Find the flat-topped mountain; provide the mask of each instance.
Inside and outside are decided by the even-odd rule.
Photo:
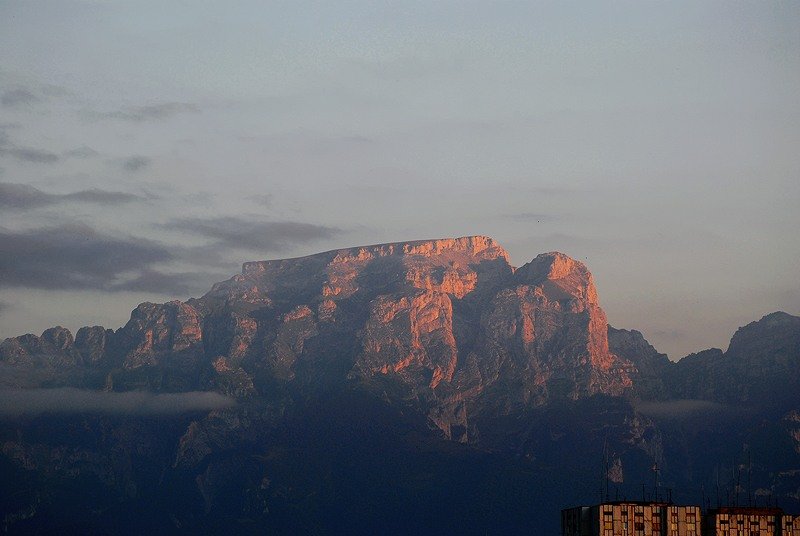
[[[222,513],[241,529],[243,520],[290,532],[330,529],[329,508],[346,508],[395,486],[418,510],[441,504],[436,485],[462,470],[465,480],[502,494],[510,488],[496,476],[514,466],[515,493],[541,505],[590,492],[585,475],[595,478],[599,462],[614,463],[615,481],[629,482],[637,489],[655,462],[664,482],[698,488],[711,482],[715,460],[736,458],[743,447],[770,451],[753,477],[776,494],[798,489],[797,414],[800,404],[800,318],[777,312],[738,330],[727,351],[712,349],[673,362],[653,348],[639,332],[608,327],[590,271],[581,263],[559,252],[543,253],[521,267],[511,266],[507,252],[490,237],[475,236],[352,247],[296,258],[244,263],[241,273],[219,283],[201,298],[137,306],[122,328],[83,327],[74,335],[60,326],[0,343],[0,387],[48,393],[54,388],[74,388],[124,397],[129,390],[194,397],[197,391],[214,391],[235,401],[210,411],[154,419],[77,414],[73,419],[15,416],[12,424],[0,424],[0,467],[7,482],[20,481],[68,501],[83,500],[69,491],[78,477],[94,492],[149,511],[142,490],[158,495],[164,521],[195,530]],[[36,495],[2,511],[12,525],[37,530],[51,529],[45,519],[67,515],[38,506]],[[531,509],[503,506],[475,526],[506,515],[513,530],[525,526]],[[112,525],[85,525],[88,531],[114,530],[113,504],[104,509],[79,503]],[[378,508],[378,520],[394,515],[383,502],[352,514],[369,528],[364,512]],[[400,514],[393,518],[411,533],[428,527]],[[322,516],[311,526],[297,524],[296,511]],[[23,525],[30,509],[43,511],[40,525]],[[541,478],[559,482],[541,495],[535,485]],[[396,465],[400,459],[416,460],[402,472]],[[464,492],[464,505],[478,497]]]
[[[163,304],[142,304],[135,309],[128,324],[114,332],[98,327],[80,329],[76,341],[64,328],[53,328],[38,338],[31,335],[6,340],[0,347],[0,359],[9,363],[34,361],[60,367],[79,366],[102,372],[103,388],[121,390],[136,388],[164,391],[213,388],[237,396],[257,396],[261,385],[293,381],[312,387],[316,382],[388,380],[405,390],[403,398],[416,400],[446,436],[465,441],[478,432],[471,418],[485,396],[510,412],[514,407],[539,406],[554,398],[574,399],[599,393],[619,395],[631,386],[630,363],[609,352],[605,314],[600,307],[591,274],[584,265],[560,253],[544,253],[518,269],[510,265],[508,253],[490,237],[474,236],[452,239],[426,240],[342,249],[299,258],[245,263],[241,274],[217,284],[202,298]]]

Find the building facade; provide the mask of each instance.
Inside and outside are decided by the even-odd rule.
[[[722,507],[710,510],[705,514],[704,529],[704,536],[800,536],[800,516],[786,514],[779,508],[757,507]]]
[[[666,503],[614,501],[587,507],[583,506],[562,510],[562,536],[701,536],[701,521],[700,506],[680,506]]]
[[[681,506],[667,503],[622,501],[601,503],[593,506],[580,506],[562,510],[561,515],[562,536],[800,536],[800,516],[785,514],[780,508],[766,507],[723,507],[709,510],[702,516],[700,506]]]

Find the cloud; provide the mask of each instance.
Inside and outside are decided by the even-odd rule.
[[[67,194],[60,197],[65,200],[73,200],[104,205],[116,205],[123,204],[135,201],[144,200],[145,198],[132,194],[123,192],[111,191],[94,188],[92,189],[84,190]]]
[[[57,154],[47,151],[29,147],[19,146],[12,142],[7,131],[14,128],[19,128],[19,124],[13,123],[8,123],[4,124],[0,124],[0,156],[6,155],[21,161],[37,163],[54,163],[60,160]]]
[[[111,285],[108,290],[119,291],[157,292],[172,295],[188,295],[209,287],[213,282],[226,279],[231,275],[227,273],[190,272],[174,273],[168,273],[152,269],[144,269],[134,277]]]
[[[54,97],[64,97],[72,94],[65,88],[60,86],[49,84],[35,84],[27,86],[15,84],[15,88],[4,91],[0,97],[0,105],[7,108],[15,108],[19,109],[26,108]]]
[[[173,254],[168,247],[153,241],[130,237],[119,238],[99,233],[86,225],[72,224],[14,232],[0,229],[0,287],[20,287],[50,289],[95,289],[112,290],[117,279],[128,273],[151,269],[153,264],[172,260]]]
[[[235,405],[234,400],[215,392],[198,391],[192,392],[161,394],[140,391],[122,392],[107,392],[82,390],[71,388],[57,388],[53,389],[20,389],[0,390],[0,416],[10,416],[35,415],[45,413],[55,413],[59,414],[82,413],[121,415],[170,415],[226,408]]]
[[[0,155],[7,155],[21,161],[35,163],[53,163],[58,162],[60,158],[57,154],[44,150],[27,147],[20,147],[13,145],[8,145],[4,146],[0,146]]]
[[[4,313],[4,312],[8,310],[10,306],[10,304],[6,302],[0,301],[0,315],[1,317]]]
[[[67,201],[75,201],[110,206],[123,204],[135,201],[145,200],[145,198],[128,193],[104,190],[98,188],[63,194],[49,194],[29,185],[13,183],[0,183],[0,207],[16,209],[27,209],[51,205]]]
[[[51,199],[55,197],[28,185],[12,183],[0,183],[0,207],[7,208],[16,208],[23,209],[32,208],[53,203]]]
[[[139,155],[134,155],[121,161],[121,166],[125,171],[135,172],[140,170],[146,167],[150,164],[151,160],[149,158]]]
[[[68,151],[64,152],[64,156],[68,157],[79,158],[88,158],[93,157],[98,155],[99,153],[90,147],[84,145]]]
[[[196,105],[191,103],[171,102],[167,102],[142,106],[128,107],[119,110],[107,112],[96,112],[90,111],[84,112],[84,116],[90,119],[112,119],[135,122],[139,122],[157,120],[162,120],[183,113],[196,113],[200,112],[200,108]]]
[[[80,223],[11,232],[0,227],[0,287],[34,288],[56,290],[99,290],[109,292],[131,291],[163,293],[173,296],[205,291],[213,282],[228,278],[228,273],[220,273],[221,267],[227,268],[217,252],[207,246],[197,247],[173,246],[150,240],[133,237],[116,237],[100,233],[88,226]],[[185,261],[214,268],[210,271],[178,272],[160,270],[157,265],[174,261]]]
[[[640,402],[635,405],[635,409],[642,414],[653,417],[672,418],[704,417],[713,414],[726,414],[735,412],[733,407],[714,402],[705,400],[689,399],[677,399],[657,402]]]
[[[41,98],[29,90],[24,88],[19,88],[5,91],[0,98],[0,103],[5,107],[13,108],[27,106],[41,100]]]
[[[251,249],[265,251],[280,251],[288,249],[295,245],[308,243],[337,236],[342,232],[339,228],[299,222],[285,221],[255,221],[231,217],[205,219],[201,218],[189,218],[174,220],[160,226],[167,229],[182,231],[214,240],[216,245],[220,247]]]

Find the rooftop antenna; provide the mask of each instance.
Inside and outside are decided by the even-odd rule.
[[[748,481],[747,485],[748,489],[748,506],[752,506],[751,483],[752,462],[751,458],[751,454],[748,449]]]
[[[719,465],[717,465],[716,468],[716,504],[717,508],[720,508],[720,495],[719,470]]]
[[[654,475],[654,500],[658,502],[658,471],[659,471],[657,462],[654,462],[654,464],[652,468]]]

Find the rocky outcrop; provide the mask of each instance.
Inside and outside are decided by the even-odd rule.
[[[667,355],[659,352],[649,343],[639,331],[633,330],[618,329],[608,326],[608,336],[609,348],[613,353],[630,362],[628,374],[632,382],[632,388],[631,392],[635,397],[651,400],[659,400],[671,397],[673,393],[668,384],[666,377],[673,363],[669,360]]]
[[[114,331],[99,326],[80,328],[76,334],[74,346],[83,357],[85,363],[90,364],[98,364],[110,358],[114,352]]]
[[[698,398],[726,403],[740,403],[790,405],[797,402],[800,391],[800,318],[783,312],[775,312],[738,329],[732,338],[727,351],[713,349],[688,356],[679,361],[671,372],[669,380],[676,395],[691,398]]]
[[[70,367],[83,363],[83,357],[75,347],[73,336],[69,330],[60,326],[46,329],[39,337],[29,334],[14,338],[7,339],[0,344],[0,360],[13,364],[44,365],[63,367]]]
[[[40,338],[10,339],[4,343],[2,359],[18,363],[37,355],[106,370],[106,388],[166,390],[213,387],[238,396],[249,396],[275,382],[294,382],[311,387],[319,382],[389,382],[402,390],[401,398],[413,404],[449,437],[454,427],[466,430],[467,423],[489,397],[492,407],[512,408],[543,405],[552,399],[574,399],[600,393],[618,395],[630,390],[629,363],[609,351],[605,315],[600,307],[591,274],[583,264],[560,253],[544,254],[518,269],[511,266],[507,252],[489,237],[476,236],[453,239],[429,240],[349,248],[299,258],[244,263],[241,274],[214,286],[205,296],[185,302],[138,305],[127,324],[115,332],[97,327],[81,329],[75,342],[68,333],[47,332]]]
[[[143,303],[134,310],[129,321],[119,334],[124,355],[123,360],[123,368],[134,369],[145,366],[153,366],[165,363],[169,363],[188,368],[198,365],[199,359],[203,353],[202,341],[201,318],[193,306],[176,301],[162,304]]]
[[[119,513],[137,504],[146,520],[155,507],[160,513],[150,530],[137,525],[132,532],[156,532],[171,523],[193,532],[209,531],[206,520],[220,521],[211,532],[240,528],[281,532],[323,532],[332,512],[341,511],[363,531],[364,512],[375,512],[371,496],[391,490],[374,522],[378,532],[398,504],[432,507],[430,519],[442,517],[441,478],[464,475],[466,508],[447,513],[450,519],[502,502],[487,528],[506,518],[505,502],[494,499],[535,490],[536,500],[518,501],[526,520],[533,504],[570,500],[597,475],[602,453],[613,484],[639,486],[657,463],[662,481],[697,489],[712,479],[713,465],[741,454],[744,444],[771,454],[760,472],[764,488],[796,494],[800,379],[800,317],[775,313],[738,330],[726,352],[712,348],[674,363],[655,350],[639,332],[608,327],[590,271],[582,263],[556,252],[542,254],[519,268],[512,267],[507,253],[490,238],[477,236],[355,247],[298,258],[245,263],[241,273],[214,286],[205,296],[183,302],[139,304],[126,325],[114,331],[97,326],[81,328],[75,336],[62,327],[9,339],[0,344],[0,387],[13,389],[62,386],[112,390],[183,391],[214,390],[237,400],[228,408],[169,416],[127,413],[104,415],[76,414],[19,418],[0,430],[1,494],[15,506],[0,510],[6,523],[22,532],[48,532],[50,518],[61,522],[75,500],[77,517],[109,519],[109,525],[88,526],[87,534],[118,526]],[[295,521],[310,512],[319,512],[320,526],[298,526]],[[475,479],[471,462],[484,463],[485,479]],[[430,500],[407,503],[427,486]],[[476,499],[472,490],[487,483],[485,500]],[[347,501],[332,503],[352,483]],[[505,488],[526,474],[519,489]],[[82,485],[90,494],[73,493]]]

